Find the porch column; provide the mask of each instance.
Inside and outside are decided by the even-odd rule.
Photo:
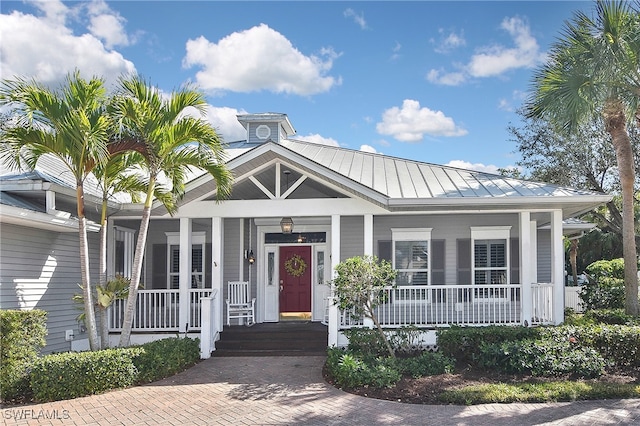
[[[335,278],[335,273],[336,267],[340,261],[340,236],[341,232],[340,225],[340,215],[331,215],[331,279]],[[338,345],[338,338],[339,316],[338,307],[333,302],[333,290],[332,288],[329,304],[328,333],[328,346],[333,347]]]
[[[191,286],[191,268],[192,244],[191,240],[192,222],[191,218],[180,218],[179,247],[180,258],[179,262],[179,330],[182,334],[187,331],[189,326],[190,300],[189,290]]]
[[[531,237],[530,212],[520,212],[519,217],[520,268],[521,298],[521,323],[526,326],[530,326],[532,321],[532,269],[531,261],[535,256],[531,249]]]
[[[364,255],[373,255],[373,215],[367,213],[364,217]],[[363,322],[363,326],[369,328],[374,328],[374,323],[372,319],[364,317]]]
[[[551,212],[551,248],[552,260],[551,275],[553,286],[553,321],[556,325],[561,324],[564,320],[564,252],[562,226],[562,210],[555,210]]]
[[[373,227],[373,214],[364,214],[364,246],[363,251],[364,255],[374,255]]]
[[[221,217],[212,217],[212,262],[211,267],[212,287],[212,291],[217,292],[217,306],[215,307],[218,317],[216,323],[218,332],[222,332],[223,326],[223,308],[224,304],[223,283],[223,267],[222,269],[224,236],[223,231],[223,221]]]

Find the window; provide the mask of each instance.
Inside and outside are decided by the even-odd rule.
[[[428,285],[430,282],[430,259],[429,255],[430,251],[431,228],[422,228],[418,229],[392,229],[393,268],[397,270],[396,284],[400,286],[411,286]]]
[[[508,292],[506,288],[490,288],[490,286],[509,285],[509,245],[510,227],[496,227],[486,228],[482,228],[471,228],[472,234],[473,284],[479,286],[488,286],[484,288],[474,290],[475,297],[487,299],[504,298]]]
[[[193,232],[192,237],[191,262],[191,281],[190,288],[204,288],[205,278],[205,236],[204,232]],[[168,260],[167,289],[178,289],[180,276],[180,256],[179,233],[167,233]]]
[[[115,242],[114,265],[113,275],[129,278],[131,277],[134,249],[134,241],[135,231],[130,229],[119,227],[115,227]]]

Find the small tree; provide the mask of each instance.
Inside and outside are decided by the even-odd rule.
[[[360,319],[364,317],[372,319],[391,357],[396,356],[374,312],[376,307],[387,301],[388,293],[384,288],[390,286],[395,287],[394,281],[397,273],[389,262],[384,260],[379,261],[375,256],[358,256],[347,259],[336,266],[337,275],[333,282],[335,303],[339,308],[348,312],[355,319]]]

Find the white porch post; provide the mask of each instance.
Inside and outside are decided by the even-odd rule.
[[[530,271],[532,282],[537,283],[538,281],[538,260],[537,256],[538,252],[537,249],[538,245],[537,234],[537,221],[530,221],[531,239],[531,255],[532,253],[531,262],[531,271]]]
[[[336,267],[340,261],[340,215],[331,215],[331,278],[335,278],[335,271]],[[338,307],[333,302],[333,298],[330,296],[329,307],[328,330],[328,347],[338,346],[338,338],[339,316]]]
[[[553,286],[553,321],[556,325],[561,324],[564,320],[564,252],[562,228],[562,210],[554,210],[551,214],[551,243],[552,263],[551,274]]]
[[[373,214],[364,214],[364,246],[363,251],[364,255],[374,255],[373,229]]]
[[[535,257],[535,253],[532,253],[531,238],[530,212],[526,211],[519,214],[520,269],[521,297],[521,323],[526,326],[530,326],[532,322],[532,270],[531,260]]]
[[[217,297],[215,303],[217,303],[216,309],[216,313],[218,317],[216,323],[218,332],[222,332],[223,326],[223,302],[224,298],[223,289],[223,267],[222,269],[224,236],[223,231],[223,221],[221,217],[212,217],[212,262],[211,266],[212,288],[214,292],[217,290]]]
[[[373,215],[367,213],[364,217],[364,255],[373,255]],[[374,323],[372,319],[365,317],[363,320],[363,326],[369,328],[374,328]]]
[[[191,218],[180,218],[179,253],[180,253],[179,274],[179,332],[186,332],[189,326],[190,300],[189,290],[191,286],[191,268],[192,244],[191,240],[192,222]]]

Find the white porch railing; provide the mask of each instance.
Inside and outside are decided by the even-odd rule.
[[[553,283],[534,283],[532,286],[532,325],[553,324]]]
[[[210,358],[211,354],[215,349],[215,341],[219,338],[218,310],[216,309],[218,292],[215,290],[209,292],[210,294],[197,300],[201,305],[201,322],[200,345],[200,353],[201,359],[206,359]]]
[[[583,303],[579,296],[580,290],[583,288],[579,286],[575,286],[573,287],[565,287],[565,307],[568,307],[574,309],[574,311],[579,313],[584,311]]]
[[[432,285],[430,286],[404,286],[386,289],[388,301],[376,308],[376,315],[381,325],[387,329],[412,325],[422,328],[432,328],[454,324],[459,325],[522,324],[522,290],[520,285]],[[532,323],[537,324],[552,323],[552,301],[553,293],[551,284],[532,284],[532,311],[535,317]],[[362,326],[362,320],[355,320],[346,312],[340,312],[340,329]]]
[[[166,331],[177,332],[179,328],[180,297],[178,289],[172,290],[161,289],[157,290],[139,290],[134,315],[132,331],[146,331],[153,332]],[[201,312],[200,299],[211,295],[212,289],[190,289],[187,307],[189,311],[189,331],[199,330],[201,326]],[[109,310],[109,331],[121,331],[126,307],[126,300],[116,300]]]

